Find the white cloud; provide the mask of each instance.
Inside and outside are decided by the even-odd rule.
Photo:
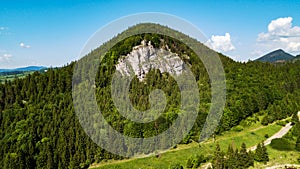
[[[0,57],[0,61],[7,61],[13,56],[10,54],[6,53],[1,56]]]
[[[225,33],[225,36],[216,35],[212,35],[210,39],[206,42],[206,45],[215,50],[221,52],[225,52],[234,50],[235,48],[231,41],[231,37],[229,33]]]
[[[291,17],[282,17],[284,18],[279,18],[271,21],[268,26],[268,30],[265,34],[265,32],[258,34],[257,42],[262,43],[261,46],[262,46],[269,48],[265,50],[273,50],[270,48],[281,48],[289,52],[300,52],[300,27],[296,26],[293,26],[292,23],[293,18]]]
[[[296,52],[300,51],[300,43],[298,42],[291,42],[289,43],[288,44],[287,48],[289,51]]]
[[[28,45],[25,45],[22,41],[20,44],[21,49],[22,48],[30,48],[32,46]]]

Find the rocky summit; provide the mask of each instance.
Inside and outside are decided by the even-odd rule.
[[[167,72],[173,75],[179,75],[183,72],[184,68],[184,63],[176,53],[171,52],[167,45],[159,49],[154,48],[150,41],[147,43],[144,39],[140,45],[133,47],[133,50],[126,56],[120,57],[116,66],[116,70],[120,72],[124,76],[136,75],[141,82],[145,77],[148,72],[152,69],[159,69],[161,73]]]

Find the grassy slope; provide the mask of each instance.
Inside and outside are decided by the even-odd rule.
[[[0,83],[3,83],[6,79],[7,81],[14,80],[16,78],[23,78],[30,74],[31,74],[35,71],[27,71],[29,72],[24,72],[16,74],[10,75],[0,75]]]
[[[144,158],[123,160],[118,161],[114,160],[109,161],[97,164],[93,167],[100,169],[110,169],[121,168],[128,169],[141,168],[145,169],[164,168],[168,168],[169,165],[176,162],[181,163],[182,166],[185,166],[187,160],[191,155],[202,154],[206,156],[212,156],[216,143],[212,143],[212,139],[200,144],[193,143],[186,145],[179,145],[178,148],[169,151],[161,155],[160,159],[153,156]],[[222,151],[227,151],[228,144],[233,143],[235,147],[240,147],[244,141],[248,147],[255,145],[259,142],[266,139],[265,136],[267,134],[270,136],[274,134],[280,130],[282,126],[274,124],[267,126],[263,126],[257,123],[240,132],[234,131],[230,131],[226,132],[221,136],[217,136],[216,140],[220,144]],[[271,161],[266,165],[271,166],[277,164],[292,163],[296,163],[297,152],[282,152],[275,150],[268,146],[269,155]],[[267,166],[263,164],[259,164],[257,162],[255,168],[265,167]]]
[[[277,165],[286,164],[298,164],[297,159],[299,155],[299,152],[293,151],[281,151],[273,149],[269,146],[267,146],[268,151],[270,160],[266,165],[262,163],[255,163],[255,167],[253,168],[260,169]]]

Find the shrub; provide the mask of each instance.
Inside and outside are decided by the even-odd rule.
[[[233,130],[237,132],[239,132],[243,130],[244,128],[241,126],[239,125],[233,128]]]
[[[193,168],[193,158],[194,157],[190,156],[187,161],[186,166],[186,168]]]
[[[195,157],[191,156],[189,157],[187,161],[186,168],[198,168],[202,162],[203,163],[207,161],[206,160],[205,158],[202,154],[200,155],[196,155]]]
[[[289,151],[294,150],[294,144],[293,144],[289,141],[283,138],[279,138],[272,140],[272,141],[270,145],[272,148],[283,151]]]
[[[283,121],[278,121],[276,124],[280,126],[284,126],[289,122]]]
[[[176,164],[171,164],[169,167],[169,169],[183,169],[183,167],[178,163],[174,163]]]
[[[196,156],[193,161],[193,166],[194,168],[198,168],[202,162],[203,163],[207,161],[206,160],[205,158],[202,154],[200,155],[196,155]]]

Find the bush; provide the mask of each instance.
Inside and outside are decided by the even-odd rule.
[[[207,161],[206,160],[205,158],[202,154],[200,155],[196,155],[196,156],[193,161],[193,166],[194,168],[198,168],[202,162],[203,163]]]
[[[283,151],[290,151],[294,150],[294,144],[293,144],[289,141],[283,138],[279,138],[272,140],[272,141],[270,145],[272,148]]]
[[[233,130],[237,132],[239,132],[243,130],[244,128],[241,126],[239,125],[233,128]]]
[[[276,124],[280,126],[284,126],[289,122],[283,121],[278,121]]]
[[[191,156],[189,157],[186,164],[186,168],[197,168],[201,165],[199,164],[206,162],[206,158],[201,154],[202,155],[196,155],[195,157]]]
[[[193,158],[194,157],[190,156],[187,161],[186,166],[186,168],[193,168]]]
[[[176,164],[171,164],[169,167],[169,169],[183,169],[183,167],[178,163],[174,163]]]

